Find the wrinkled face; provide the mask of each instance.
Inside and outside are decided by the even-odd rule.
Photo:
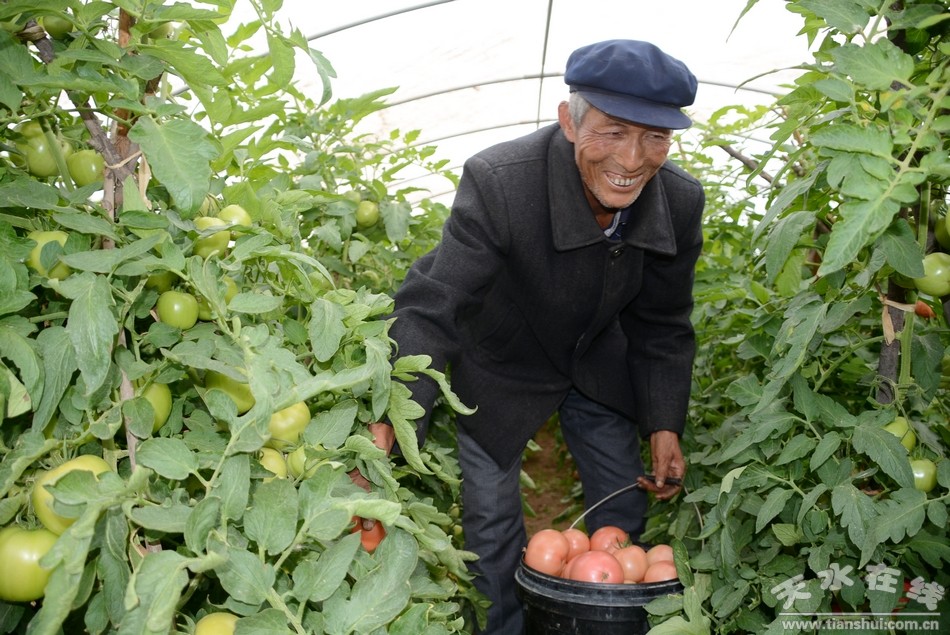
[[[567,103],[562,103],[559,109],[559,122],[567,138],[574,144],[576,163],[586,190],[587,197],[596,212],[620,210],[632,204],[638,197],[647,183],[656,173],[666,160],[672,141],[672,130],[647,127],[612,117],[591,106],[579,126],[575,126],[568,112]]]

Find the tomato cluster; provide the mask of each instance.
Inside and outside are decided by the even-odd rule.
[[[668,544],[657,544],[647,549],[630,541],[629,533],[618,527],[609,525],[599,528],[589,535],[582,530],[574,527],[563,530],[549,528],[540,530],[530,537],[524,553],[524,564],[530,568],[549,575],[579,582],[622,584],[653,583],[678,579],[672,549]]]

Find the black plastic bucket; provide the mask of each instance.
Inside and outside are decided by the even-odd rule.
[[[626,584],[613,584],[572,581],[544,574],[530,568],[522,562],[515,575],[518,591],[524,607],[525,635],[643,635],[650,629],[644,606],[654,599],[681,592],[683,588],[678,580],[654,583]]]

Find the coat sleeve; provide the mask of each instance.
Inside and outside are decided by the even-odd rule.
[[[443,372],[458,361],[463,341],[459,326],[461,316],[477,310],[492,279],[503,266],[507,243],[506,209],[502,190],[490,166],[477,156],[466,161],[450,215],[444,224],[442,239],[437,247],[414,263],[395,297],[394,319],[390,332],[397,345],[396,357],[425,354],[432,358],[432,367]],[[421,377],[407,384],[414,400],[425,409],[425,415],[416,423],[420,446],[425,438],[432,409],[440,393],[437,384],[428,377]]]
[[[627,360],[636,408],[636,418],[640,432],[644,437],[658,430],[670,430],[682,435],[687,416],[695,350],[695,334],[691,319],[693,304],[693,286],[695,267],[702,248],[702,216],[705,200],[701,186],[694,181],[690,181],[694,186],[679,192],[671,203],[677,240],[677,252],[675,256],[648,255],[645,260],[641,290],[636,300],[621,313],[621,324],[628,340]]]

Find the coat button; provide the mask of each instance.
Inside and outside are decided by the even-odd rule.
[[[616,248],[611,251],[611,256],[612,258],[616,258],[620,257],[623,253],[625,248],[623,247],[625,246],[621,246]]]

